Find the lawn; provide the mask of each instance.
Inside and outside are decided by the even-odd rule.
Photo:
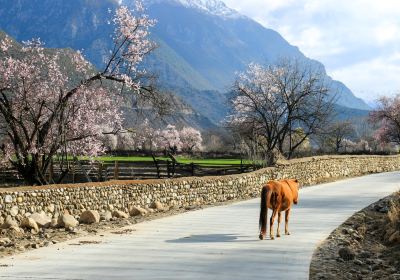
[[[181,157],[177,156],[176,159],[181,163],[189,164],[191,163],[203,165],[241,165],[241,159],[196,159]],[[127,162],[144,161],[153,161],[152,157],[131,156],[127,157],[121,156],[101,156],[94,159],[96,160],[105,162],[114,161],[123,161]],[[172,160],[167,157],[157,157],[157,159],[162,160]],[[251,164],[252,162],[248,160],[243,160],[243,164]],[[86,157],[81,159],[87,159]]]

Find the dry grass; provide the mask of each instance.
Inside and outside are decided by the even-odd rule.
[[[399,243],[400,245],[400,191],[394,195],[394,196],[390,204],[389,210],[387,214],[386,232],[384,237],[386,242],[395,243]]]
[[[330,236],[314,253],[310,267],[310,279],[314,280],[327,279],[345,280],[350,279],[383,279],[392,280],[400,278],[393,278],[393,275],[400,275],[400,191],[397,192],[370,205],[361,211],[355,214],[333,232]],[[338,256],[340,248],[348,248],[354,252],[355,258],[353,261],[347,261]]]
[[[392,204],[389,210],[388,215],[389,221],[392,226],[397,226],[400,221],[400,190],[398,193],[397,191],[395,198],[392,202]]]

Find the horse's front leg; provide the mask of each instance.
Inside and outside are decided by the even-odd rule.
[[[277,210],[275,207],[273,210],[273,212],[270,219],[270,239],[273,240],[274,240],[273,230],[273,226],[275,218],[276,218]]]
[[[290,207],[287,211],[286,209],[285,216],[285,233],[286,235],[290,235],[290,233],[288,229],[288,225],[290,213]]]
[[[280,235],[280,230],[281,216],[281,211],[278,211],[278,220],[277,231],[277,235],[276,235],[279,239]]]

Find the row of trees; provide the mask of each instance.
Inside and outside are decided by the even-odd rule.
[[[202,144],[203,142],[202,136],[200,131],[192,127],[183,127],[182,129],[178,129],[173,125],[168,125],[163,129],[157,129],[153,128],[147,119],[142,124],[136,127],[118,135],[109,144],[109,150],[124,150],[155,151],[162,151],[169,152],[173,154],[180,152],[191,154],[196,151],[201,151],[203,148]]]
[[[279,157],[290,158],[299,154],[325,153],[378,152],[398,149],[393,145],[400,144],[400,95],[393,97],[383,97],[378,100],[378,107],[371,112],[361,129],[350,121],[337,121],[334,108],[335,98],[338,93],[332,92],[332,88],[325,78],[326,74],[318,65],[306,63],[299,60],[284,59],[275,64],[264,66],[251,63],[246,71],[238,75],[231,98],[232,113],[228,122],[228,126],[239,143],[239,147],[253,157],[265,159],[268,165],[274,164]]]
[[[292,157],[298,157],[325,154],[347,154],[386,153],[394,153],[398,150],[393,142],[382,143],[376,136],[376,131],[379,125],[367,122],[367,119],[361,119],[356,121],[338,120],[333,119],[331,123],[327,124],[323,131],[309,137],[294,151]],[[255,141],[254,143],[237,133],[229,133],[222,131],[210,130],[203,132],[203,151],[211,154],[220,153],[228,154],[233,152],[237,154],[239,153],[248,158],[257,160],[264,159],[262,151]],[[301,129],[297,129],[293,135],[294,141],[303,134]]]

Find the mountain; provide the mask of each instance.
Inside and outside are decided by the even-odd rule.
[[[235,73],[242,70],[251,62],[273,62],[282,57],[293,57],[322,66],[319,62],[306,58],[297,47],[292,46],[278,33],[270,29],[265,28],[256,22],[233,11],[226,13],[226,6],[220,11],[212,8],[208,10],[199,7],[198,2],[211,2],[202,0],[192,0],[189,6],[181,3],[188,1],[163,0],[147,0],[149,16],[157,19],[158,23],[152,31],[160,46],[155,53],[158,68],[154,67],[165,85],[174,88],[182,88],[181,92],[190,92],[197,91],[198,98],[181,96],[195,109],[205,111],[213,121],[219,121],[226,106],[208,106],[207,100],[213,99],[222,101],[227,98],[220,95],[216,92],[227,92],[235,77]],[[342,106],[359,109],[368,110],[368,105],[362,100],[354,96],[352,92],[341,82],[333,81],[328,76],[326,81],[332,85],[332,92],[337,93],[337,103]],[[221,112],[220,116],[214,116],[216,111]],[[187,85],[191,86],[193,90],[187,90]]]
[[[157,23],[150,34],[160,47],[144,63],[159,76],[159,84],[166,89],[174,92],[178,95],[197,112],[217,123],[223,119],[227,112],[226,98],[237,72],[243,70],[250,62],[271,63],[282,57],[292,57],[313,63],[318,66],[322,64],[304,56],[297,47],[291,45],[278,33],[231,9],[219,0],[144,0],[149,17],[157,19]],[[49,47],[67,47],[83,50],[87,58],[100,69],[111,43],[112,26],[106,23],[110,18],[109,9],[114,10],[119,4],[133,5],[133,0],[68,0],[3,0],[0,9],[0,27],[20,41],[39,36]],[[332,80],[327,76],[332,86],[332,92],[337,92],[337,103],[345,107],[368,110],[368,105],[362,100],[356,97],[343,83]]]

